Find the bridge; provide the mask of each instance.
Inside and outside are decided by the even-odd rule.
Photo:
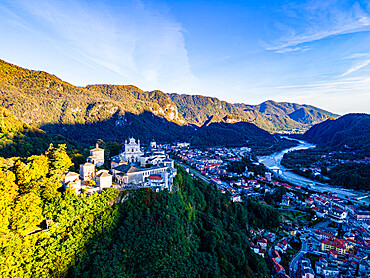
[[[364,195],[366,196],[357,197],[353,198],[356,199],[357,201],[368,198],[370,197],[370,195]]]

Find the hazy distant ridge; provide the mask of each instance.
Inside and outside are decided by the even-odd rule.
[[[188,123],[194,124],[200,126],[207,124],[211,121],[214,122],[219,118],[221,122],[224,121],[224,117],[235,119],[235,121],[244,121],[256,124],[257,126],[270,132],[275,132],[301,130],[306,130],[313,125],[332,117],[337,118],[339,115],[308,105],[302,105],[293,103],[281,102],[277,102],[270,100],[264,102],[258,105],[251,105],[240,103],[232,104],[213,97],[209,97],[197,95],[175,94],[168,94],[176,104],[180,113]]]

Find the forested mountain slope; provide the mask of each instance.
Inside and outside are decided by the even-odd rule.
[[[0,105],[8,109],[17,116],[35,127],[41,127],[46,124],[80,124],[91,123],[108,119],[115,115],[124,115],[125,112],[130,112],[137,115],[145,111],[149,111],[168,120],[181,125],[185,124],[184,118],[178,114],[176,105],[173,102],[167,95],[159,91],[145,92],[134,86],[102,85],[98,85],[83,87],[77,87],[61,80],[55,76],[41,71],[28,70],[5,62],[0,59]]]
[[[244,121],[256,124],[259,127],[271,132],[276,132],[300,130],[305,130],[314,124],[321,122],[331,117],[338,117],[338,115],[329,112],[312,106],[283,102],[266,101],[258,105],[251,105],[240,103],[232,104],[213,97],[207,97],[198,95],[174,94],[168,94],[176,104],[180,113],[188,123],[194,124],[199,126],[203,125],[209,121],[210,117],[214,117],[213,120],[231,116],[235,121]]]
[[[51,141],[50,137],[43,131],[37,128],[31,126],[27,124],[20,119],[16,117],[7,110],[0,107],[0,156],[4,157],[17,156],[27,156],[33,154],[41,154],[47,147]]]
[[[238,113],[238,109],[229,103],[217,101],[209,104],[209,112],[215,113],[215,117],[223,111],[229,112],[210,127],[196,128],[187,124],[182,116],[178,111],[177,106],[169,96],[160,91],[145,92],[134,86],[102,85],[92,85],[85,87],[77,87],[63,81],[56,77],[45,72],[29,70],[10,64],[0,60],[0,105],[31,126],[42,129],[52,136],[60,134],[67,138],[91,144],[100,139],[119,143],[132,136],[141,139],[144,144],[153,139],[163,143],[168,143],[185,140],[199,146],[244,146],[247,142],[249,147],[264,149],[264,152],[271,152],[278,145],[282,148],[284,144],[280,145],[281,139],[277,136],[273,136],[249,123],[234,124],[244,120]],[[209,102],[210,98],[204,98],[204,102]],[[224,108],[220,110],[219,105]],[[204,134],[208,134],[205,138]]]
[[[303,139],[314,143],[320,146],[336,150],[346,149],[347,150],[360,151],[366,155],[370,155],[370,114],[347,114],[335,120],[331,119],[316,125],[311,128],[303,135]]]
[[[276,229],[279,224],[280,214],[274,207],[260,205],[251,199],[249,204],[232,202],[229,196],[223,194],[214,186],[192,178],[186,171],[179,167],[174,183],[176,190],[172,192],[165,190],[158,193],[153,192],[148,188],[120,193],[111,187],[100,194],[76,195],[73,190],[60,190],[61,173],[72,165],[64,146],[50,147],[44,155],[21,158],[16,160],[0,158],[0,235],[2,239],[0,243],[0,276],[5,277],[194,277],[266,277],[270,275],[264,260],[249,247],[249,227],[271,229]]]

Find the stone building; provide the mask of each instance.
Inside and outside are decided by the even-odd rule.
[[[112,177],[113,177],[109,172],[108,170],[100,170],[96,172],[96,186],[98,186],[102,191],[104,188],[108,188],[112,187]]]
[[[81,189],[81,181],[79,177],[79,174],[74,172],[65,172],[64,174],[64,178],[62,183],[64,188],[68,188],[66,187],[72,188],[74,189],[76,194],[79,194]]]
[[[90,150],[90,155],[87,159],[87,162],[95,165],[95,167],[99,167],[103,165],[104,163],[104,149],[99,148],[98,143],[96,144],[96,148]]]
[[[87,162],[85,164],[81,164],[80,167],[80,176],[82,180],[86,181],[90,180],[94,180],[95,178],[95,165],[91,163]]]
[[[129,163],[138,163],[140,162],[140,158],[143,154],[143,153],[140,148],[140,140],[138,140],[137,144],[134,138],[130,138],[128,143],[126,139],[125,141],[124,150],[119,156],[119,159],[127,161]]]

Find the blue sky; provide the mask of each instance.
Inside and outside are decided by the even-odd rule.
[[[260,103],[268,99],[309,104],[341,114],[352,112],[370,112],[370,1],[247,1],[193,1],[189,0],[177,1],[115,1],[1,0],[0,5],[0,32],[2,39],[0,45],[0,59],[28,68],[47,71],[72,84],[82,86],[101,83],[116,84],[133,84],[145,90],[161,90],[167,93],[199,94],[216,97],[233,103],[240,102],[251,104]]]

